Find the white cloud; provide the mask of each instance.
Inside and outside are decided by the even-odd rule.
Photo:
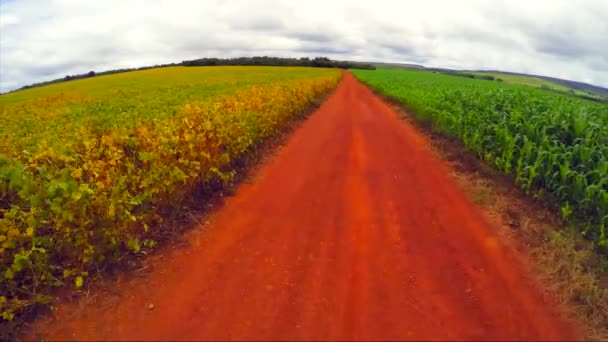
[[[74,0],[0,0],[0,91],[6,91],[27,84],[87,71],[140,66],[174,62],[201,57],[227,57],[261,55],[292,56],[326,56],[330,58],[398,62],[411,62],[434,66],[474,69],[498,69],[555,76],[608,86],[608,3],[603,0],[500,1],[488,0],[455,1],[447,0],[403,1],[323,0],[292,1],[242,0],[231,1],[209,0],[114,0],[96,1]]]

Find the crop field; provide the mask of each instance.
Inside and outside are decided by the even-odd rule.
[[[538,78],[529,76],[516,75],[506,74],[487,72],[470,72],[471,74],[478,75],[492,76],[497,79],[501,79],[505,82],[515,84],[526,85],[534,87],[539,87],[543,86],[557,90],[561,91],[566,92],[571,89],[562,85]]]
[[[570,245],[549,245],[550,273],[560,274],[555,284],[570,283],[556,294],[569,304],[585,306],[580,315],[594,326],[606,322],[605,295],[595,278],[578,279],[570,274],[605,265],[591,258],[608,247],[608,105],[533,86],[417,70],[337,70],[347,65],[315,58],[310,66],[169,66],[102,76],[83,74],[48,82],[0,96],[0,339],[55,340],[256,339],[279,340],[291,335],[303,339],[419,337],[425,339],[503,339],[576,340],[577,332],[539,290],[510,249],[510,242],[497,230],[513,228],[510,222],[486,222],[483,212],[489,210],[500,218],[515,210],[513,223],[524,231],[538,231],[546,218],[557,225],[548,231],[558,233],[565,223],[552,219],[560,214],[590,240],[578,239]],[[448,164],[431,151],[423,134],[369,88],[403,103],[420,119],[444,134],[460,140],[481,158],[508,175],[529,194],[555,206],[531,216],[532,198],[516,195],[523,202],[489,209],[473,199],[479,175],[471,173],[469,186],[458,185]],[[315,112],[251,171],[251,160],[261,155],[260,144],[285,131],[291,121],[309,114],[314,106]],[[487,185],[485,194],[507,204],[502,195]],[[245,183],[233,188],[248,169],[252,173]],[[119,277],[105,277],[113,267]],[[200,59],[200,63],[231,62]]]
[[[233,162],[250,152],[261,141],[277,133],[285,123],[337,85],[342,73],[334,69],[283,67],[219,67],[193,68],[173,67],[98,77],[46,86],[0,96],[0,149],[0,315],[9,320],[22,309],[48,300],[48,289],[54,287],[82,287],[91,269],[118,258],[128,252],[137,253],[154,246],[159,222],[176,211],[193,190],[206,184],[229,181],[234,175]]]
[[[562,93],[585,97],[598,100],[606,100],[605,96],[594,93],[571,88],[560,84],[532,76],[516,75],[487,72],[469,72],[472,74],[482,76],[491,76],[497,79],[500,79],[507,83],[531,86],[532,87],[542,88],[546,90],[556,91]]]
[[[558,205],[564,218],[573,219],[583,223],[583,233],[598,244],[605,247],[608,242],[606,231],[608,223],[608,105],[593,102],[528,87],[494,82],[487,82],[420,71],[394,70],[377,70],[373,72],[353,69],[353,74],[363,82],[385,95],[406,104],[414,110],[419,119],[431,121],[435,129],[458,138],[470,149],[505,173],[511,175],[521,187],[529,193],[544,197]]]

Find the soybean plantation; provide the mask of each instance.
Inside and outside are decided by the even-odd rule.
[[[606,232],[608,224],[608,105],[523,86],[476,80],[422,71],[400,70],[380,70],[374,71],[352,70],[356,77],[382,94],[405,104],[414,111],[418,119],[431,122],[434,128],[450,136],[456,137],[479,156],[514,178],[517,184],[529,193],[542,197],[557,205],[563,218],[575,220],[581,228],[581,233],[605,248],[608,243]]]
[[[116,260],[126,253],[139,253],[154,246],[160,222],[182,208],[182,203],[195,190],[211,182],[227,183],[235,174],[234,161],[251,152],[260,142],[277,133],[287,121],[302,113],[311,104],[337,85],[342,73],[336,70],[290,67],[219,67],[199,68],[169,67],[79,80],[7,94],[0,96],[0,136],[4,145],[0,159],[0,280],[0,313],[6,321],[33,304],[48,302],[49,289],[56,287],[81,288],[93,268]]]

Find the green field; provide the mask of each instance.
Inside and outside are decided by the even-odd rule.
[[[600,95],[575,89],[573,89],[563,85],[539,78],[531,76],[515,75],[499,73],[485,72],[466,72],[471,74],[485,76],[491,76],[496,79],[500,79],[507,83],[523,85],[539,88],[543,88],[546,90],[550,90],[569,94],[577,96],[586,96],[598,99],[604,99]]]
[[[522,188],[528,192],[546,198],[559,207],[564,218],[576,220],[583,223],[582,232],[601,246],[607,246],[606,226],[608,222],[608,105],[507,82],[492,82],[421,71],[399,70],[378,70],[374,71],[352,70],[356,77],[381,93],[411,107],[419,119],[432,122],[434,128],[448,135],[459,138],[470,149],[505,173],[511,175]]]
[[[470,72],[471,74],[492,76],[497,79],[501,79],[508,83],[525,85],[537,87],[544,86],[563,91],[567,91],[571,88],[566,87],[562,85],[538,78],[530,76],[515,75],[498,73],[484,72]]]
[[[139,253],[153,247],[158,236],[163,236],[161,221],[184,210],[184,202],[207,186],[228,183],[235,174],[235,162],[251,153],[259,143],[278,133],[286,122],[303,113],[305,109],[337,85],[342,73],[335,69],[287,67],[172,67],[97,77],[41,87],[0,96],[0,136],[5,147],[0,152],[0,314],[7,321],[34,304],[48,302],[49,289],[55,287],[81,288],[86,281],[90,271],[117,260],[126,253]]]

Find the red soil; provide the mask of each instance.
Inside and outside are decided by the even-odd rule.
[[[426,139],[348,73],[333,95],[291,137],[272,160],[262,167],[252,184],[243,184],[202,230],[191,238],[191,246],[165,254],[153,263],[153,270],[144,280],[136,278],[116,286],[119,300],[99,299],[79,309],[77,317],[71,316],[78,304],[61,304],[54,317],[39,322],[31,334],[48,339],[139,339],[184,339],[329,340],[357,339],[376,340],[427,339],[484,340],[577,339],[577,331],[545,300],[506,241],[500,240],[481,214],[449,177],[449,168],[433,156]]]

